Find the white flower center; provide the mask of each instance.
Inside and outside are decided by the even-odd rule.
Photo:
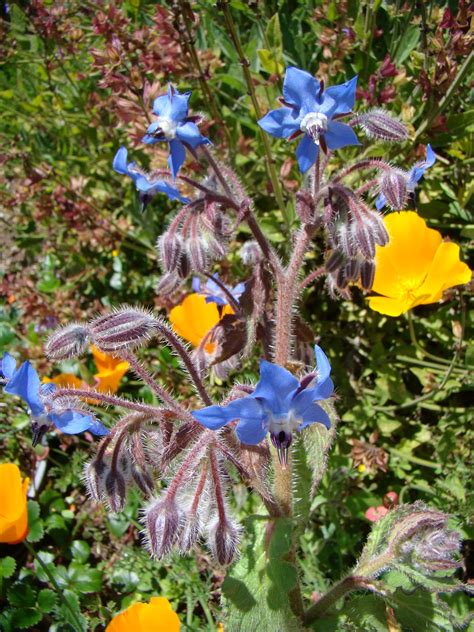
[[[319,139],[321,135],[327,130],[328,126],[328,119],[326,115],[322,113],[318,112],[311,112],[305,115],[300,124],[300,130],[305,133],[309,134],[317,145],[319,145]]]
[[[167,140],[173,140],[176,136],[177,123],[171,119],[167,117],[160,116],[155,120],[159,128],[164,136]]]
[[[278,436],[280,432],[284,432],[290,435],[301,426],[302,422],[300,418],[296,417],[291,409],[287,414],[279,415],[275,416],[270,413],[266,423],[266,427],[271,434]]]

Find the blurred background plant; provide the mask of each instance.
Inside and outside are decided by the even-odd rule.
[[[286,65],[295,65],[334,85],[358,73],[360,103],[373,108],[385,104],[409,126],[410,138],[403,148],[402,167],[425,157],[423,145],[431,143],[439,159],[418,188],[417,210],[429,225],[460,244],[466,258],[474,236],[471,179],[474,113],[468,87],[472,78],[472,9],[467,2],[395,2],[274,0],[189,3],[181,0],[159,3],[130,0],[122,2],[37,1],[1,3],[0,137],[2,145],[0,184],[1,262],[0,348],[34,360],[42,374],[69,373],[87,379],[95,373],[93,361],[52,364],[43,356],[43,339],[60,321],[85,320],[111,306],[126,302],[169,310],[183,301],[184,289],[171,301],[155,294],[159,270],[154,244],[168,223],[173,204],[160,195],[143,212],[131,183],[110,169],[117,147],[127,144],[139,164],[158,169],[165,166],[167,154],[138,144],[146,128],[151,101],[172,80],[181,90],[193,89],[192,108],[207,115],[201,131],[214,142],[220,158],[230,161],[249,190],[257,193],[256,210],[269,241],[284,248],[286,227],[296,214],[290,198],[301,177],[285,141],[270,141],[278,178],[274,197],[263,159],[265,144],[255,120],[276,105]],[[465,537],[466,571],[472,578],[472,490],[469,485],[473,434],[469,414],[474,346],[468,337],[473,325],[466,292],[451,290],[443,304],[417,307],[412,315],[392,319],[370,311],[361,293],[350,300],[331,300],[318,280],[306,290],[303,315],[309,337],[324,335],[338,389],[341,422],[331,465],[312,507],[312,525],[299,542],[306,557],[304,584],[307,597],[321,592],[355,562],[370,527],[365,513],[393,491],[401,503],[420,499],[457,516]],[[168,597],[188,630],[214,630],[219,616],[219,589],[224,575],[205,554],[194,559],[175,558],[172,564],[152,562],[141,548],[136,498],[130,500],[123,515],[109,516],[85,497],[79,476],[92,437],[62,437],[32,450],[27,416],[17,403],[4,399],[0,405],[1,460],[20,462],[22,473],[34,478],[47,455],[47,467],[30,502],[29,538],[78,616],[45,587],[50,581],[25,548],[0,547],[0,626],[8,630],[49,626],[96,629],[122,607],[158,594]],[[186,386],[172,370],[177,360],[164,348],[150,347],[146,352],[165,383],[187,396]],[[227,263],[216,269],[225,282],[233,285],[249,275],[233,243]],[[369,144],[365,154],[400,161],[398,146]],[[121,389],[152,402],[153,394],[128,375],[121,380]],[[236,483],[236,510],[248,512],[253,502]],[[447,598],[462,620],[467,614],[467,603],[458,595]],[[242,52],[233,45],[229,29],[241,34]],[[341,164],[355,154],[348,147],[337,154]],[[256,381],[257,375],[249,365],[241,377]],[[253,94],[249,99],[245,71],[251,79]],[[191,160],[185,167],[191,174],[197,169]],[[249,238],[243,225],[239,239]]]

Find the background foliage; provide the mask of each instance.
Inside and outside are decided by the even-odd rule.
[[[35,1],[2,3],[0,98],[1,179],[1,275],[0,348],[32,360],[45,375],[67,370],[86,376],[93,369],[90,360],[53,367],[42,355],[44,336],[59,322],[87,318],[103,308],[127,302],[169,309],[153,291],[159,273],[154,245],[172,213],[172,203],[158,196],[142,214],[132,185],[110,169],[118,146],[126,143],[137,162],[155,167],[165,165],[166,154],[137,144],[147,124],[150,101],[172,80],[181,89],[193,89],[192,108],[208,116],[202,132],[211,137],[220,158],[232,162],[248,190],[256,193],[257,213],[270,240],[284,249],[288,229],[275,203],[265,170],[262,141],[237,54],[227,34],[221,6],[210,1],[157,3],[128,0],[120,3]],[[303,315],[317,337],[321,336],[333,366],[342,421],[328,473],[311,508],[311,527],[300,540],[305,556],[305,597],[321,592],[353,564],[370,529],[364,511],[380,502],[387,491],[397,491],[401,502],[420,499],[455,515],[467,540],[473,536],[466,520],[473,510],[469,474],[473,433],[468,408],[474,357],[466,295],[453,290],[443,304],[417,308],[411,325],[405,318],[386,318],[369,310],[360,294],[352,302],[329,299],[320,280],[305,293]],[[474,232],[470,208],[474,112],[468,87],[472,72],[469,26],[472,16],[465,2],[395,2],[272,0],[249,2],[232,0],[229,4],[243,43],[261,112],[274,107],[286,65],[297,65],[334,84],[358,73],[360,106],[385,105],[409,125],[411,136],[400,156],[387,144],[363,149],[369,156],[388,155],[403,167],[424,155],[423,145],[430,141],[439,158],[419,188],[418,211],[431,225],[462,244],[466,259]],[[47,456],[46,472],[36,497],[30,501],[31,529],[28,539],[40,553],[36,562],[23,546],[0,548],[1,629],[99,630],[114,613],[135,600],[158,594],[169,597],[187,630],[213,630],[220,619],[219,596],[223,575],[204,554],[164,563],[152,562],[141,547],[136,498],[131,498],[124,513],[113,517],[86,499],[80,477],[91,437],[59,437],[33,451],[25,411],[10,399],[0,405],[1,459],[19,462],[23,473],[35,476]],[[291,195],[301,178],[285,141],[271,141],[288,217],[293,217]],[[153,346],[147,352],[166,383],[186,393],[169,352]],[[218,270],[225,279],[244,280],[247,272],[237,257],[237,242],[227,268]],[[129,376],[122,389],[151,400],[152,395]],[[247,513],[253,501],[236,483],[237,508]],[[465,599],[450,596],[451,609],[462,619],[468,614]],[[57,599],[45,567],[68,598],[72,611]],[[355,149],[337,152],[341,164],[353,156]],[[256,380],[255,366],[249,366],[244,377]],[[473,550],[466,544],[468,572]],[[350,611],[347,625],[357,626]],[[438,629],[450,629],[445,620]]]

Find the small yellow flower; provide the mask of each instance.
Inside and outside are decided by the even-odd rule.
[[[418,305],[438,302],[442,297],[444,290],[457,285],[468,283],[473,275],[467,265],[460,261],[458,245],[451,242],[444,242],[440,233],[427,227],[426,222],[413,211],[403,211],[390,213],[385,217],[384,222],[390,237],[389,243],[384,247],[376,246],[376,269],[373,290],[381,295],[368,298],[369,308],[389,316],[398,316]]]
[[[119,254],[119,250],[117,249],[113,249],[111,253],[113,257],[117,257]]]
[[[136,603],[129,607],[124,611],[113,618],[106,628],[106,632],[179,632],[180,628],[180,623],[177,614],[173,611],[169,602],[165,597],[152,597],[149,604],[143,603]]]
[[[361,473],[365,472],[366,468],[367,467],[363,464],[359,464],[357,467],[358,472]]]
[[[16,544],[23,541],[26,537],[28,533],[27,500],[27,491],[29,484],[29,479],[27,478],[22,481],[19,468],[13,463],[0,464],[0,543]]]
[[[98,391],[103,392],[115,393],[118,390],[120,381],[129,368],[129,363],[118,358],[115,358],[101,351],[96,347],[92,345],[91,349],[98,372],[94,376],[96,383],[95,387]]]
[[[229,305],[225,305],[222,310],[220,315],[216,303],[212,302],[207,303],[204,295],[194,293],[187,296],[182,303],[171,310],[169,315],[169,319],[175,332],[192,344],[197,347],[208,333],[220,320],[226,314],[230,314],[234,313],[232,309]],[[204,348],[206,352],[210,354],[214,351],[215,343],[207,342]]]

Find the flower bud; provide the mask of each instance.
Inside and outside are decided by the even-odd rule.
[[[186,521],[184,524],[179,540],[179,547],[181,551],[186,552],[190,550],[194,545],[198,541],[202,526],[198,514],[191,514],[186,517]]]
[[[353,240],[353,235],[349,225],[346,223],[341,223],[337,225],[336,242],[339,248],[344,255],[349,258],[355,255],[357,250],[356,246]]]
[[[361,218],[351,223],[351,228],[352,242],[356,245],[363,255],[368,259],[373,259],[375,255],[375,241],[372,229],[372,227],[369,222],[365,221],[364,215]]]
[[[202,236],[197,237],[191,237],[186,242],[186,249],[191,269],[196,272],[202,272],[206,271],[208,263],[208,255],[206,242]]]
[[[383,246],[387,245],[389,241],[389,236],[384,224],[382,215],[377,212],[368,212],[367,216],[370,220],[373,233],[376,244]]]
[[[390,207],[395,210],[399,210],[404,208],[407,196],[407,182],[406,175],[400,170],[396,169],[392,169],[384,174],[380,183],[380,189]]]
[[[370,290],[373,284],[375,275],[375,265],[372,261],[366,260],[361,264],[360,273],[360,277],[362,288],[366,290]]]
[[[452,569],[456,568],[460,565],[456,558],[460,550],[460,537],[459,533],[453,530],[440,529],[424,534],[414,545],[412,555],[412,559],[415,565],[420,567],[426,572],[434,572]]]
[[[244,243],[239,252],[239,255],[244,265],[250,266],[254,266],[263,260],[263,254],[259,245],[255,240],[251,240]]]
[[[354,282],[358,279],[360,271],[360,262],[358,258],[351,258],[345,266],[345,276],[348,282]]]
[[[225,520],[218,519],[209,527],[207,540],[213,557],[223,566],[230,565],[234,559],[236,554],[240,535],[238,527],[232,522],[226,518]]]
[[[166,272],[173,272],[178,268],[183,250],[183,241],[181,235],[175,232],[166,231],[157,241],[157,246],[161,261],[163,270]]]
[[[166,273],[162,275],[156,288],[157,295],[161,295],[166,296],[171,294],[181,285],[182,281],[176,272],[172,272],[170,273]]]
[[[123,509],[125,505],[127,488],[125,478],[118,469],[110,470],[105,479],[105,498],[112,512],[117,513]]]
[[[328,272],[334,272],[340,268],[345,262],[345,257],[343,253],[339,250],[333,250],[325,262],[325,270]]]
[[[87,350],[90,343],[90,327],[86,324],[73,323],[58,329],[51,334],[48,339],[45,346],[45,351],[48,357],[55,360],[63,360],[79,356]]]
[[[155,485],[152,477],[150,473],[147,468],[137,463],[133,463],[131,467],[131,475],[135,483],[145,496],[151,495],[154,491]]]
[[[408,131],[403,123],[398,120],[382,109],[378,108],[356,117],[356,124],[361,126],[366,134],[371,138],[382,139],[388,141],[405,141],[408,137]]]
[[[144,522],[147,530],[149,547],[152,554],[158,558],[161,558],[170,552],[180,533],[183,520],[174,500],[169,500],[165,498],[165,500],[157,499],[146,509]]]
[[[125,307],[100,317],[94,320],[91,324],[91,333],[95,344],[104,352],[135,348],[143,344],[150,339],[156,328],[156,321],[148,311]]]
[[[314,219],[315,211],[315,206],[313,198],[311,194],[307,191],[303,191],[296,195],[296,212],[300,220],[304,223],[310,223]]]

